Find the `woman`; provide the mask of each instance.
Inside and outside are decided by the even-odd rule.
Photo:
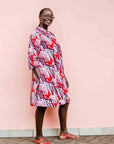
[[[75,135],[68,133],[67,128],[66,122],[67,116],[67,111],[70,100],[68,89],[69,85],[64,73],[64,69],[61,48],[59,44],[56,40],[55,36],[52,32],[48,30],[48,26],[52,23],[53,19],[55,18],[51,9],[49,8],[45,8],[40,11],[39,15],[40,23],[32,33],[30,36],[30,39],[28,51],[28,57],[29,69],[32,69],[32,81],[30,97],[30,105],[33,106],[37,106],[36,113],[35,112],[36,130],[36,136],[34,140],[37,143],[46,144],[50,144],[51,142],[44,138],[42,132],[42,126],[43,122],[44,114],[48,106],[49,107],[55,107],[59,106],[59,110],[60,130],[60,134],[59,138],[62,140],[67,138],[76,139],[80,138]]]

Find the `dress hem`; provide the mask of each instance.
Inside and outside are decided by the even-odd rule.
[[[70,103],[72,101],[69,101],[63,104],[59,104],[56,106],[46,106],[36,105],[32,105],[30,104],[31,107],[58,107],[67,103]]]

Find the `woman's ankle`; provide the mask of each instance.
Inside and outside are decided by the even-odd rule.
[[[36,136],[35,139],[38,140],[39,140],[45,136],[41,135],[38,135],[40,136]]]
[[[60,133],[61,135],[61,133],[64,134],[68,134],[68,131],[66,130],[61,130]]]

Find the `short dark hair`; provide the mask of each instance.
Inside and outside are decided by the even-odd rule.
[[[40,10],[39,17],[40,17],[43,12],[43,11],[48,9],[51,10],[50,8],[44,8]]]

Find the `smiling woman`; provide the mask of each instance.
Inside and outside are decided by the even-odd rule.
[[[78,139],[78,137],[74,135],[68,133],[67,129],[66,120],[67,111],[70,100],[68,89],[68,82],[65,76],[62,55],[62,51],[60,45],[56,40],[55,36],[52,32],[48,30],[48,27],[52,22],[55,17],[53,14],[52,10],[48,8],[42,9],[39,15],[40,23],[32,33],[30,36],[30,41],[28,51],[28,55],[29,69],[32,69],[32,83],[30,97],[30,105],[33,106],[37,106],[36,113],[35,112],[36,126],[36,133],[35,142],[38,143],[47,144],[51,143],[46,140],[43,136],[42,131],[42,127],[44,114],[47,107],[55,107],[59,106],[59,117],[61,129],[59,138],[62,140],[63,139],[69,138],[74,139]]]
[[[55,17],[53,14],[53,13],[49,8],[45,8],[44,10],[43,8],[43,13],[41,10],[41,13],[39,15],[40,20],[40,24],[39,25],[42,23],[44,23],[48,25],[50,25]],[[46,11],[47,9],[48,11]],[[51,11],[49,11],[49,10],[50,10]]]

